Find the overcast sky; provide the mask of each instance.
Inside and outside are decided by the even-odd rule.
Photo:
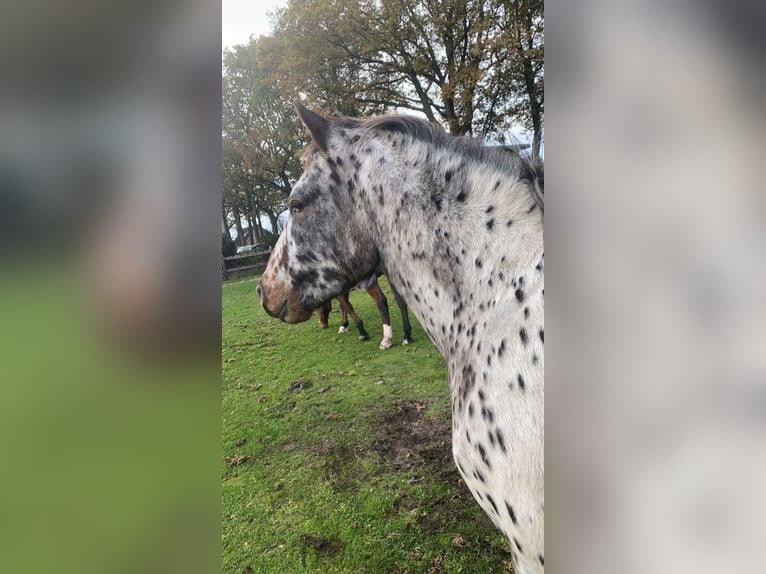
[[[287,0],[222,0],[222,47],[232,46],[236,44],[246,44],[251,36],[269,35],[270,31],[270,22],[268,14],[278,7],[285,5]]]

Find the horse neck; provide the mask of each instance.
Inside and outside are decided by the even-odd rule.
[[[415,176],[392,169],[387,174],[393,180],[386,190],[372,192],[369,204],[375,211],[382,263],[390,279],[401,293],[431,338],[445,357],[458,351],[459,341],[455,333],[462,321],[461,330],[486,321],[488,317],[502,313],[509,295],[515,293],[510,281],[528,274],[532,277],[543,256],[542,215],[527,181],[522,182],[501,166],[479,164],[460,157],[432,154],[431,161]],[[378,181],[385,180],[386,174],[380,172]]]

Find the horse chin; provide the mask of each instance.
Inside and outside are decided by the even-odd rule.
[[[299,304],[293,304],[289,301],[286,301],[279,313],[278,316],[283,322],[290,324],[302,323],[308,320],[311,316],[313,312],[312,310],[307,310]]]

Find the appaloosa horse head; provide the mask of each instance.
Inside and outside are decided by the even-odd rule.
[[[479,504],[509,539],[518,574],[544,571],[544,427],[543,372],[544,352],[543,167],[514,153],[486,148],[471,141],[451,137],[435,126],[413,117],[389,115],[365,119],[325,118],[296,103],[298,112],[314,138],[305,153],[305,170],[288,199],[290,218],[257,289],[267,313],[289,323],[307,320],[313,310],[376,271],[384,271],[406,301],[447,362],[453,416],[452,433],[453,454],[460,473]]]

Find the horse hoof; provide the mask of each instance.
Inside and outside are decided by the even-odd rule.
[[[343,326],[341,326],[338,331],[338,333],[344,333],[348,332],[348,328]]]
[[[360,335],[358,338],[359,341],[364,341],[369,339],[369,335]]]
[[[379,348],[381,350],[385,350],[391,348],[392,344],[390,341],[387,341],[385,340],[380,343]]]
[[[403,346],[408,345],[411,341],[407,339],[404,339],[402,343]]]

